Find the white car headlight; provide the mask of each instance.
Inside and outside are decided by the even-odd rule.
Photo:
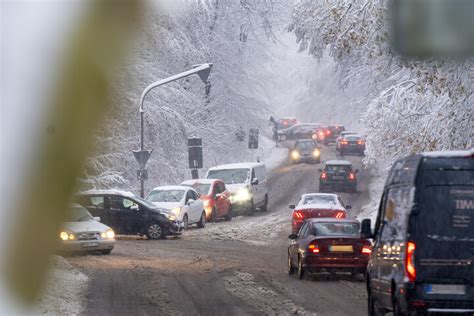
[[[177,219],[175,215],[171,214],[167,214],[165,215],[167,219],[171,221],[175,221]]]
[[[115,235],[114,231],[112,229],[108,229],[107,231],[101,233],[101,237],[104,239],[114,239]]]
[[[291,155],[292,159],[296,160],[300,158],[300,155],[298,151],[294,150],[291,152]]]
[[[74,240],[75,238],[74,234],[65,232],[66,231],[61,231],[63,232],[60,232],[59,236],[61,240],[65,241],[70,240]]]
[[[181,212],[181,207],[177,207],[172,209],[171,209],[170,213],[175,216],[178,216]]]

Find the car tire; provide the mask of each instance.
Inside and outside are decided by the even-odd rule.
[[[302,261],[301,256],[298,256],[298,265],[296,273],[296,277],[299,279],[303,279],[305,274],[305,271],[302,265]]]
[[[260,208],[261,212],[267,212],[268,210],[268,195],[265,195],[265,199],[264,204],[261,208],[261,210]]]
[[[247,209],[247,212],[246,212],[248,216],[253,216],[255,212],[255,207],[254,202],[255,201],[251,200]]]
[[[292,263],[291,260],[290,254],[288,252],[288,274],[291,275],[295,273],[295,268],[294,268]]]
[[[197,227],[200,228],[204,228],[206,223],[206,218],[205,211],[203,211],[201,215],[199,222],[198,220]]]
[[[210,222],[216,222],[217,218],[217,212],[215,208],[216,207],[214,207],[211,212],[211,215]]]
[[[183,228],[184,230],[188,229],[189,225],[188,215],[186,214],[185,213],[183,217],[183,222],[184,226]]]
[[[104,255],[110,255],[112,251],[112,249],[107,249],[105,250],[101,250],[100,253]]]
[[[165,232],[162,226],[159,224],[155,222],[153,222],[148,225],[146,229],[146,235],[148,239],[154,240],[163,239],[166,237]]]
[[[229,209],[225,217],[224,218],[225,221],[231,221],[233,216],[232,210],[232,206],[229,206]]]
[[[398,300],[395,295],[392,294],[392,310],[393,316],[407,316],[408,314],[401,310],[400,304],[399,304]],[[394,290],[393,292],[395,292]]]

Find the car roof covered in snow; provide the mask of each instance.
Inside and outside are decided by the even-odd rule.
[[[182,182],[181,185],[187,185],[204,184],[212,184],[216,181],[222,181],[218,179],[194,179],[192,180],[187,180]]]
[[[186,190],[193,189],[188,186],[178,185],[169,185],[167,186],[159,186],[152,189],[152,191],[159,190],[165,191],[178,190]]]
[[[424,157],[470,157],[474,156],[474,149],[470,149],[471,150],[446,151],[440,151],[424,152],[420,154]]]
[[[91,189],[93,190],[89,190],[83,191],[78,193],[78,195],[121,195],[127,197],[132,197],[132,198],[136,196],[135,194],[129,191],[120,190],[116,189],[103,190]]]
[[[341,134],[342,135],[357,134],[359,134],[357,132],[353,131],[342,131]]]
[[[296,207],[296,209],[300,210],[305,209],[330,209],[345,210],[345,206],[341,205],[337,198],[337,194],[323,193],[309,193],[302,195],[300,201]],[[331,198],[331,200],[327,200],[323,199],[319,200],[309,201],[305,203],[302,202],[306,200],[311,199],[311,197],[322,197]]]
[[[236,169],[248,169],[262,166],[266,166],[265,165],[264,163],[246,162],[248,163],[237,163],[220,165],[209,168],[209,170],[217,170]]]
[[[357,219],[350,219],[344,218],[346,219],[330,218],[310,218],[306,220],[309,221],[313,223],[323,222],[338,223],[360,223]]]
[[[345,160],[330,160],[325,162],[326,165],[351,165],[353,164],[349,161]]]

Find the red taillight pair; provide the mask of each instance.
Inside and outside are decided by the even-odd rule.
[[[304,216],[301,212],[297,211],[293,213],[293,217],[297,219],[304,219]]]
[[[407,276],[410,282],[414,282],[416,278],[415,258],[415,254],[416,246],[414,242],[407,242],[405,250],[405,267]]]
[[[322,172],[320,177],[322,180],[326,180],[327,178],[327,173],[326,172]]]
[[[345,218],[345,212],[340,211],[335,214],[335,218],[336,218],[340,219]]]
[[[316,244],[310,244],[308,247],[308,251],[311,253],[319,253],[320,251],[319,246]]]
[[[353,173],[349,173],[348,178],[350,180],[355,180],[355,175]]]

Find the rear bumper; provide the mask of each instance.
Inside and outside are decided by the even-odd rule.
[[[346,182],[348,181],[343,182],[329,181],[323,181],[325,182],[320,181],[319,187],[343,189],[352,189],[357,187],[357,182]]]
[[[303,264],[303,267],[310,272],[337,271],[344,271],[351,272],[355,270],[361,272],[365,272],[369,260],[369,256],[351,257],[335,257],[320,255],[317,256],[313,255],[307,255]]]
[[[341,152],[348,153],[364,153],[365,149],[365,146],[339,146],[339,149],[337,149]]]

